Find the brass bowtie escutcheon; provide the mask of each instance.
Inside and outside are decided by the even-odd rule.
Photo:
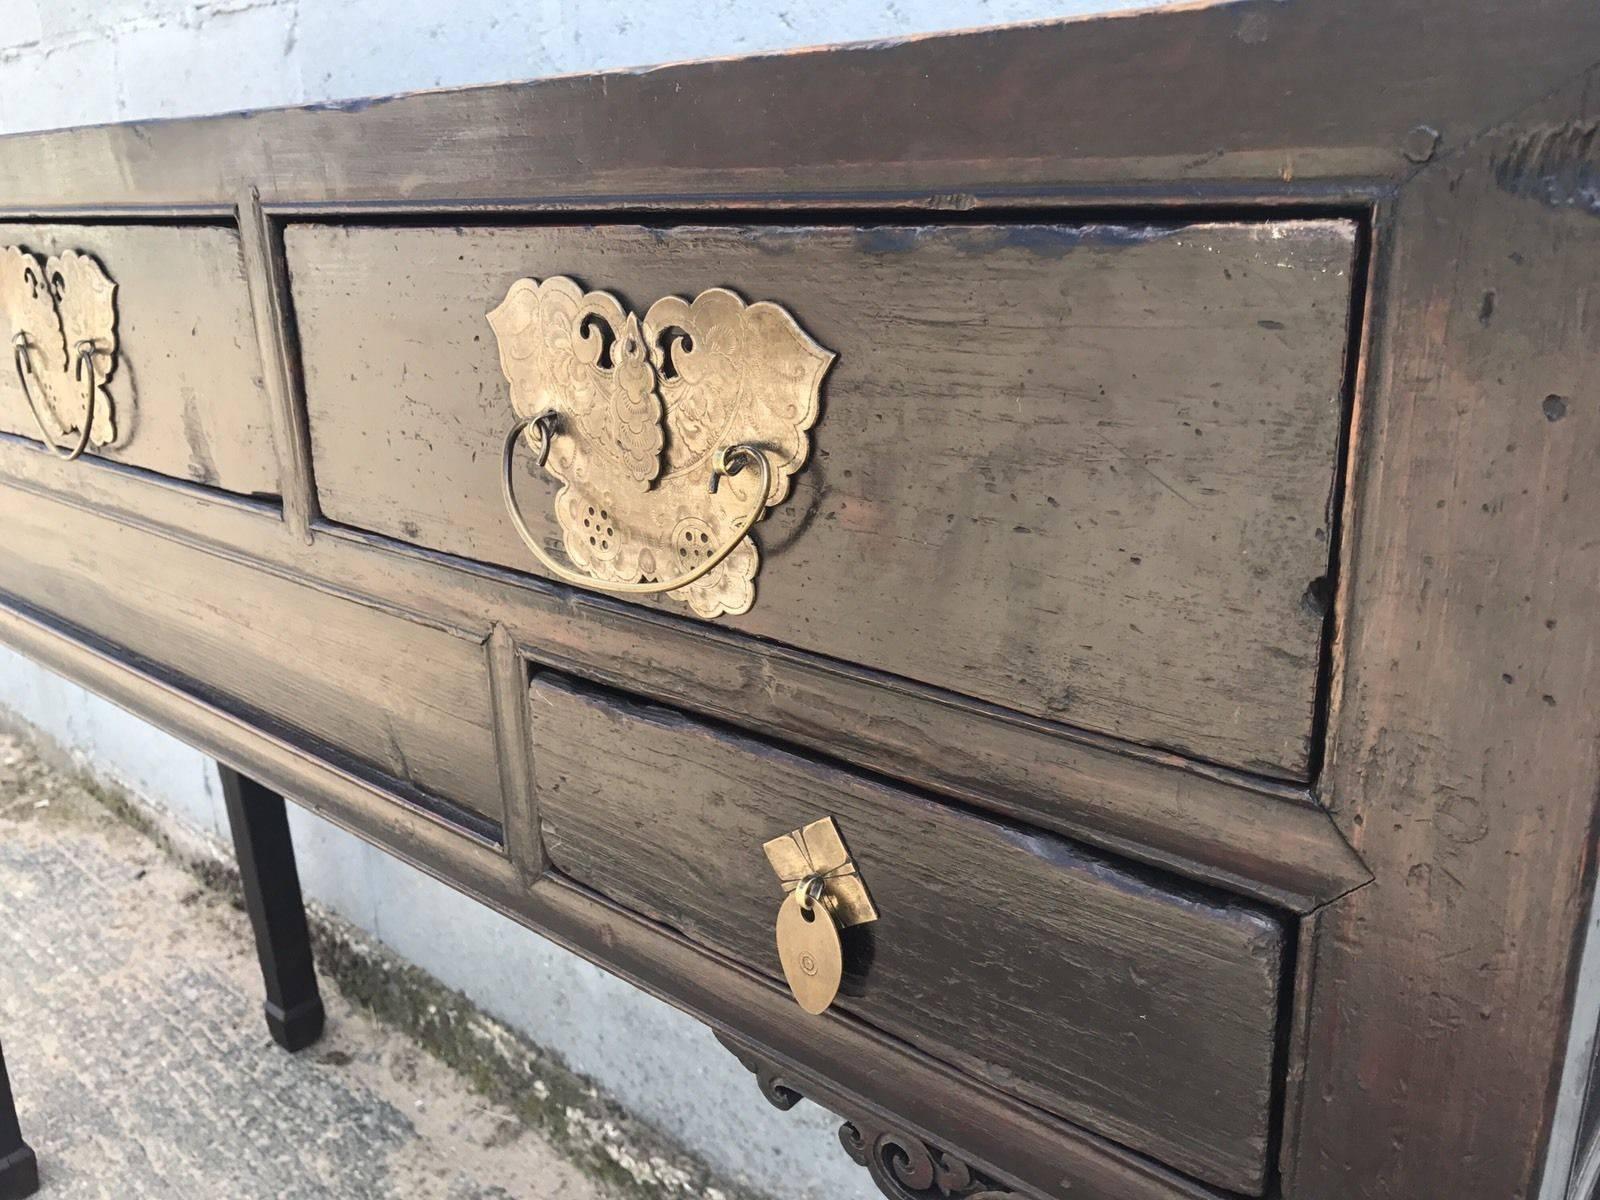
[[[829,816],[765,843],[763,849],[787,894],[780,908],[776,926],[776,940],[781,967],[795,999],[806,1012],[817,1015],[827,1010],[837,995],[843,977],[844,957],[840,929],[877,920],[878,914],[856,864],[845,845],[837,824]]]
[[[68,461],[78,459],[90,445],[105,446],[117,439],[111,400],[104,388],[117,363],[116,285],[90,255],[70,251],[44,259],[17,246],[0,246],[0,317],[11,345],[16,378],[46,450]]]
[[[641,319],[607,292],[588,292],[567,276],[517,280],[489,316],[516,417],[502,447],[502,496],[518,536],[547,573],[570,584],[626,595],[665,594],[703,617],[745,613],[753,605],[759,558],[751,533],[768,508],[782,502],[810,453],[810,430],[818,418],[821,382],[835,356],[811,339],[784,308],[767,301],[750,304],[724,287],[703,291],[690,302],[673,295],[656,300]],[[527,523],[514,492],[514,455],[524,443],[542,469],[561,484],[553,502],[566,562],[550,552]]]

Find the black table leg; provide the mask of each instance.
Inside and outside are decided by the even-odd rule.
[[[0,1200],[18,1200],[31,1195],[38,1189],[38,1173],[34,1153],[23,1140],[2,1053],[0,1053]]]
[[[277,1043],[292,1052],[315,1043],[323,1031],[325,1015],[316,980],[309,934],[283,796],[219,763],[219,769],[248,912],[252,923],[266,991],[265,1013],[270,1032]]]

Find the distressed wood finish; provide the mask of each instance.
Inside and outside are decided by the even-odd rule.
[[[183,538],[227,555],[250,546],[249,558],[271,570],[379,604],[397,595],[425,621],[472,629],[498,624],[533,657],[567,671],[834,754],[960,800],[1040,824],[1116,852],[1303,912],[1369,881],[1370,874],[1308,790],[1267,781],[1014,714],[855,667],[754,642],[706,623],[679,619],[508,572],[468,570],[398,543],[324,526],[312,547],[283,536],[274,514],[214,495],[180,493],[133,473],[99,472],[74,480],[72,493],[56,492],[54,465],[28,446],[0,441],[0,474],[15,487],[128,520],[184,529]],[[522,713],[521,685],[507,687],[519,695],[506,711]]]
[[[239,182],[257,182],[268,205],[508,209],[725,207],[767,208],[836,199],[933,209],[1035,202],[1042,193],[1094,205],[1118,200],[1170,206],[1240,198],[1348,195],[1407,179],[1438,145],[1458,146],[1595,63],[1596,13],[1584,0],[1499,0],[1348,0],[1338,5],[1194,0],[1168,9],[808,50],[324,104],[239,117],[153,122],[8,138],[0,152],[0,203],[21,209],[158,205],[233,206]],[[1425,123],[1432,137],[1407,136]]]
[[[640,228],[607,227],[407,229],[290,225],[285,241],[304,367],[319,504],[327,518],[475,559],[536,571],[498,497],[498,449],[514,416],[484,315],[517,277],[572,273],[644,310],[656,297],[724,286],[784,305],[837,359],[829,373],[811,461],[757,533],[764,561],[754,609],[726,625],[1056,720],[1271,773],[1302,778],[1309,767],[1323,618],[1354,234],[1349,222],[1200,225]],[[559,548],[549,481],[530,468],[521,489],[532,529]]]
[[[1319,925],[1300,1135],[1285,1159],[1293,1195],[1370,1198],[1449,1193],[1518,1199],[1534,1195],[1552,1114],[1583,919],[1591,898],[1600,776],[1600,336],[1600,215],[1589,182],[1600,169],[1592,79],[1584,79],[1496,129],[1408,186],[1387,216],[1393,227],[1373,305],[1376,329],[1361,427],[1336,738],[1324,788],[1337,820],[1374,869],[1375,881],[1329,911]],[[1365,1112],[1359,1125],[1334,1118],[1356,1106]]]
[[[558,871],[780,979],[772,929],[782,895],[760,849],[767,839],[826,815],[835,816],[880,912],[880,920],[846,934],[854,967],[871,964],[836,1005],[993,1084],[1222,1186],[1255,1193],[1264,1182],[1284,929],[1262,911],[1142,876],[1054,838],[960,814],[893,787],[687,720],[669,711],[576,690],[555,676],[539,674],[530,692],[536,794],[548,856]]]
[[[1026,1200],[1218,1200],[1218,1189],[1019,1098],[842,1010],[808,1023],[773,979],[547,869],[523,732],[522,657],[667,701],[962,803],[952,821],[982,808],[1301,913],[1287,987],[1267,1194],[1286,1200],[1530,1200],[1541,1191],[1593,868],[1600,757],[1596,747],[1598,433],[1592,392],[1600,10],[1591,0],[1345,0],[1339,4],[1241,0],[1155,12],[265,113],[0,138],[0,215],[13,222],[86,223],[121,238],[179,226],[246,227],[254,324],[241,330],[270,359],[282,508],[98,459],[63,468],[20,437],[0,435],[0,524],[23,530],[24,554],[0,560],[0,638],[709,1023],[755,1063],[762,1083],[785,1078],[868,1130],[897,1130]],[[1348,479],[1339,517],[1321,768],[1290,770],[1272,753],[1204,761],[1099,732],[1099,716],[1041,717],[889,670],[674,616],[321,519],[281,240],[286,224],[489,228],[508,240],[575,226],[802,226],[1260,224],[1293,219],[1355,221],[1366,244]],[[503,846],[400,783],[381,747],[361,761],[327,741],[355,716],[363,740],[373,677],[431,689],[438,635],[471,653],[475,691],[450,705],[476,731],[452,749],[504,804]],[[315,629],[300,635],[315,665],[253,651],[264,672],[343,679],[342,703],[311,687],[294,726],[175,670],[194,651],[195,627],[236,621],[259,650],[273,620],[293,625],[354,604],[392,653],[357,677]],[[1197,692],[1179,721],[1207,739],[1234,720]],[[171,563],[181,590],[145,607],[141,570]],[[140,553],[89,561],[109,525],[131,528]],[[599,262],[561,264],[597,287],[612,283]],[[292,606],[239,614],[238,593]],[[1178,1059],[1204,1052],[1199,1038],[1166,1047]],[[1259,761],[1275,780],[1218,764]],[[117,641],[144,628],[142,651]]]
[[[6,501],[3,591],[117,647],[119,652],[152,662],[196,694],[214,696],[252,720],[294,730],[335,761],[343,756],[380,774],[393,789],[431,807],[441,800],[476,814],[467,827],[496,840],[504,817],[482,639],[470,632],[423,624],[131,526],[12,493]]]
[[[824,1027],[796,1022],[794,1003],[787,990],[553,874],[528,887],[512,860],[396,802],[397,797],[341,765],[320,759],[304,743],[250,723],[129,661],[0,596],[0,632],[10,644],[255,777],[271,779],[319,814],[416,867],[723,1031],[760,1043],[779,1063],[807,1063],[808,1094],[843,1109],[857,1107],[934,1144],[960,1146],[970,1162],[1008,1180],[1023,1197],[1071,1195],[1069,1200],[1219,1200],[1219,1193],[1144,1157],[972,1080],[853,1019],[841,1017]]]
[[[118,360],[107,390],[114,406],[117,434],[114,444],[92,449],[96,455],[177,478],[257,497],[276,497],[279,493],[276,439],[261,366],[238,231],[217,226],[0,224],[0,244],[19,245],[43,255],[72,249],[93,254],[116,284]],[[37,431],[10,363],[0,374],[0,431],[37,439]],[[9,359],[11,328],[0,312],[0,329]]]

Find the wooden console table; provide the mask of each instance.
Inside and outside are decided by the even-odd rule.
[[[14,356],[0,386],[0,639],[219,759],[277,1040],[298,1049],[322,1024],[281,797],[285,795],[707,1022],[779,1107],[807,1095],[841,1114],[843,1146],[893,1198],[1553,1200],[1584,1190],[1586,1042],[1597,1008],[1578,976],[1592,888],[1600,754],[1600,7],[1585,3],[1242,2],[270,112],[15,136],[0,140],[0,328]],[[0,1066],[0,1197],[26,1195],[36,1178]]]

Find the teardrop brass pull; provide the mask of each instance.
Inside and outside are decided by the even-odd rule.
[[[814,1015],[824,1012],[833,1002],[843,978],[843,953],[839,930],[829,906],[823,899],[825,886],[820,876],[812,875],[791,892],[780,907],[776,928],[776,938],[780,962],[791,990],[802,1009]]]
[[[844,958],[840,929],[877,920],[878,913],[834,820],[830,816],[769,841],[762,847],[787,894],[779,910],[776,926],[776,942],[781,967],[794,997],[803,1010],[815,1016],[825,1012],[837,995],[843,978]]]

